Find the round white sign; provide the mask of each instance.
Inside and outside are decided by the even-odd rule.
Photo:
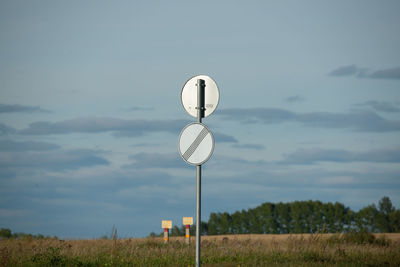
[[[214,148],[214,138],[211,132],[204,124],[200,123],[191,123],[184,128],[180,134],[179,139],[179,152],[182,158],[188,163],[194,165],[201,165],[207,161],[211,156],[213,152]]]
[[[219,100],[219,91],[217,85],[213,79],[208,76],[204,75],[199,75],[191,78],[184,84],[181,94],[181,101],[183,106],[188,113],[193,117],[197,117],[197,80],[201,79],[205,81],[205,110],[204,117],[206,117],[212,113],[216,108],[218,104]]]

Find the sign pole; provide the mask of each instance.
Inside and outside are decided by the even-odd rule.
[[[204,75],[198,75],[189,79],[183,86],[181,94],[181,101],[184,108],[190,116],[197,118],[197,122],[188,124],[180,133],[178,150],[183,160],[192,165],[196,166],[196,266],[200,267],[201,263],[200,257],[201,241],[201,172],[202,164],[206,162],[210,157],[214,149],[214,138],[211,132],[202,122],[202,118],[209,116],[217,107],[219,99],[219,90],[214,80],[208,76]],[[207,88],[207,96],[204,95]],[[194,223],[192,219],[190,224]]]
[[[200,267],[201,263],[200,258],[201,234],[201,165],[197,165],[196,168],[197,179],[196,180],[196,237],[196,267]],[[197,119],[198,123],[201,123],[204,116],[205,106],[205,81],[199,78],[197,81]]]
[[[196,267],[200,267],[200,256],[201,236],[201,165],[197,165],[197,173],[196,200]]]

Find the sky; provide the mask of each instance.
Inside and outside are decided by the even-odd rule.
[[[400,1],[201,1],[36,1],[0,1],[0,227],[19,232],[57,236],[63,238],[98,238],[111,232],[114,225],[120,237],[143,237],[152,232],[161,233],[161,220],[172,220],[174,225],[181,226],[183,217],[196,217],[196,168],[184,162],[178,152],[178,136],[184,127],[195,120],[181,106],[181,90],[187,80],[199,74],[211,76],[218,86],[220,95],[218,108],[202,121],[215,136],[215,152],[203,166],[202,187],[202,220],[207,221],[211,212],[231,212],[255,207],[265,202],[290,202],[300,200],[319,200],[325,202],[339,202],[356,211],[388,195],[396,209],[400,206]]]

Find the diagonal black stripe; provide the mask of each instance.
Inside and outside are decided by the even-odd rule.
[[[193,142],[185,152],[182,156],[185,160],[188,160],[192,155],[195,151],[206,136],[208,133],[207,129],[205,128],[202,129],[202,130]]]
[[[208,133],[206,128],[203,128],[203,129],[196,138],[191,145],[184,154],[183,157],[187,160],[195,151],[199,145]]]

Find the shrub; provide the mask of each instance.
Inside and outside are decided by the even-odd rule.
[[[11,238],[12,234],[11,230],[6,228],[1,228],[0,231],[0,238],[7,238],[5,239]]]

